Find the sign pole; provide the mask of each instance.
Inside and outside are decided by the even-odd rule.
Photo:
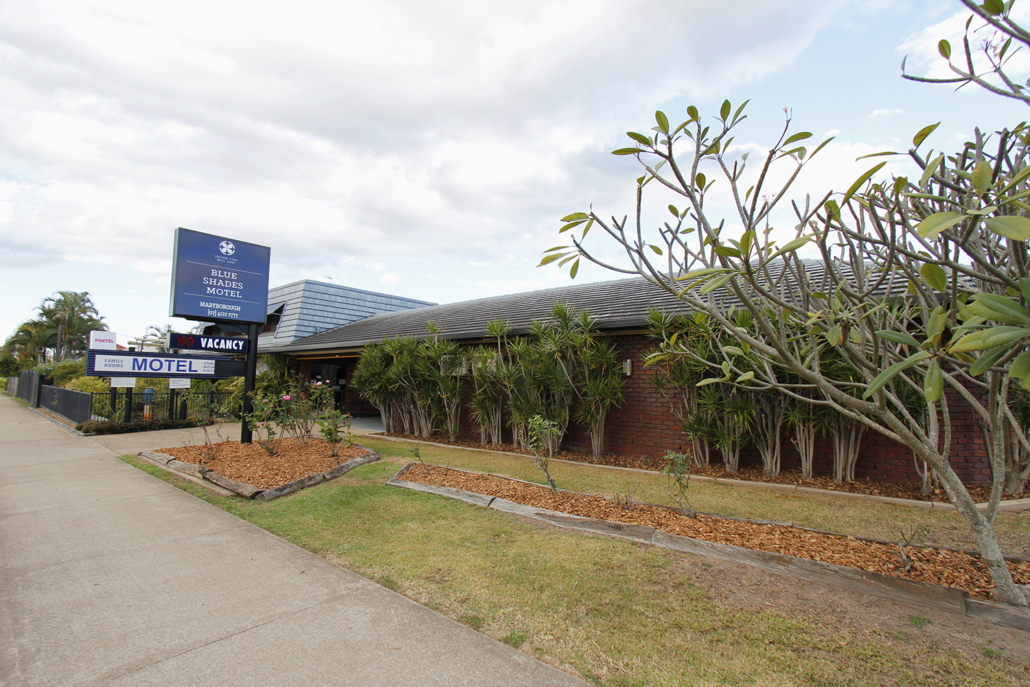
[[[252,393],[255,389],[256,385],[257,355],[258,338],[260,331],[259,324],[248,324],[248,337],[249,341],[246,362],[244,388],[244,394],[242,402],[242,412],[244,417],[241,423],[241,444],[252,444],[252,430],[246,418],[252,411]]]

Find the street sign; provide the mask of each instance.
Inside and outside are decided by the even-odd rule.
[[[270,248],[220,236],[211,235],[179,227],[175,234],[171,290],[170,316],[200,321],[265,324],[267,317],[267,301]]]

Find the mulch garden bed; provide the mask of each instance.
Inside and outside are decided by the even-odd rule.
[[[936,489],[930,494],[921,494],[920,485],[915,483],[885,483],[864,479],[849,483],[836,484],[830,476],[815,476],[810,480],[803,480],[800,471],[783,471],[775,477],[769,477],[759,468],[743,467],[735,473],[728,473],[720,463],[703,467],[691,467],[691,475],[754,482],[786,484],[827,490],[921,501],[950,503],[946,493],[941,489]],[[561,451],[552,457],[562,460],[616,467],[633,468],[661,472],[669,462],[663,457],[631,456],[615,454],[605,454],[599,461],[589,452]],[[530,452],[510,444],[484,444],[467,440],[450,441],[446,437],[434,436],[430,439],[413,435],[391,434],[387,436],[454,446],[515,453],[532,456]],[[966,487],[976,503],[988,502],[991,490],[982,487]],[[1003,494],[1002,500],[1030,498],[1030,481],[1019,495]]]
[[[937,585],[960,589],[973,598],[990,599],[993,585],[986,567],[978,556],[963,552],[925,547],[905,546],[905,555],[911,561],[908,570],[897,545],[848,536],[816,532],[788,525],[755,523],[699,514],[692,518],[668,508],[643,504],[619,504],[600,496],[562,491],[555,493],[549,488],[493,475],[472,473],[416,462],[404,474],[402,480],[430,485],[443,486],[500,498],[520,504],[594,519],[652,527],[671,534],[751,549],[776,553]],[[1008,563],[1017,584],[1030,585],[1030,561],[1016,560]]]
[[[341,446],[336,457],[332,457],[330,447],[320,440],[313,440],[309,447],[290,439],[283,441],[276,456],[269,455],[258,443],[244,444],[234,441],[217,442],[206,445],[183,446],[157,449],[159,453],[169,454],[179,461],[200,465],[227,478],[264,490],[274,489],[317,473],[323,473],[338,465],[367,454],[368,450],[358,446]]]

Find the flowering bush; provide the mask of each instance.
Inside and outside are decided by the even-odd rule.
[[[310,446],[316,422],[320,427],[320,432],[325,440],[332,445],[333,456],[337,455],[340,444],[344,441],[350,442],[349,416],[334,409],[332,386],[320,382],[310,385],[295,378],[288,386],[286,393],[263,397],[255,393],[254,411],[246,418],[253,430],[265,435],[257,441],[271,455],[276,455],[284,438],[289,435],[299,444]],[[336,422],[329,431],[332,440],[326,439],[329,422]],[[319,416],[325,416],[325,420],[319,420]],[[340,428],[346,427],[342,434]]]

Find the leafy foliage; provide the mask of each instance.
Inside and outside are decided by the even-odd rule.
[[[781,244],[772,223],[799,173],[830,141],[808,148],[809,132],[790,132],[790,118],[753,176],[748,168],[748,155],[730,146],[747,103],[734,109],[727,100],[709,126],[693,106],[677,126],[658,112],[653,134],[629,133],[633,146],[613,153],[634,156],[644,170],[636,184],[635,224],[589,211],[565,215],[559,233],[568,235],[570,243],[548,250],[541,262],[572,263],[572,277],[582,259],[626,274],[639,274],[709,318],[720,334],[712,338],[723,374],[696,383],[775,391],[797,402],[829,408],[844,418],[836,423],[838,476],[846,480],[863,426],[905,444],[938,475],[943,488],[976,535],[1000,600],[1022,606],[1030,605],[1030,597],[1013,584],[992,527],[1015,447],[1030,450],[1026,429],[1013,412],[1010,393],[1014,378],[1030,386],[1030,204],[1030,129],[1023,123],[989,137],[977,129],[970,141],[952,154],[920,150],[936,128],[932,123],[915,134],[908,156],[923,170],[919,179],[878,179],[883,161],[859,176],[845,192],[793,203],[795,237]],[[969,40],[965,40],[966,65],[951,64],[951,46],[942,40],[941,51],[960,83],[975,83],[995,93],[1030,103],[1028,91],[1005,76],[1006,53],[1013,41],[1030,49],[1030,34],[1010,20],[1011,4],[963,2],[996,34],[981,43],[991,68],[987,75],[974,73]],[[952,407],[958,397],[983,421],[991,447],[992,499],[982,514],[946,458]],[[652,181],[680,197],[686,209],[668,206],[672,217],[652,231],[643,226],[645,189]],[[735,218],[715,219],[704,205],[717,181],[734,200]],[[620,248],[627,260],[614,263],[586,246],[589,229]],[[695,358],[690,348],[670,339],[661,355]],[[911,389],[920,392],[922,412],[912,412]],[[732,450],[727,427],[713,441]],[[753,324],[742,327],[735,313],[746,311]],[[815,425],[802,419],[794,428],[805,427],[810,439]],[[802,248],[819,259],[802,259]]]

